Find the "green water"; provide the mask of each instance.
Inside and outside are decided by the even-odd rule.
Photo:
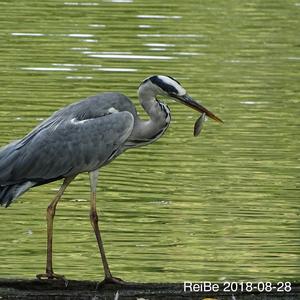
[[[137,106],[136,89],[142,79],[153,74],[164,74],[176,77],[193,97],[199,100],[225,121],[223,126],[209,120],[198,138],[193,138],[193,123],[199,115],[180,104],[168,101],[172,114],[172,123],[166,134],[153,145],[129,151],[101,171],[98,192],[98,205],[107,255],[114,275],[133,281],[181,282],[186,280],[300,280],[299,188],[300,170],[299,108],[300,56],[299,32],[300,24],[300,2],[296,0],[258,1],[200,1],[196,0],[163,2],[156,0],[99,1],[57,1],[12,0],[0,2],[0,146],[24,135],[43,119],[62,106],[102,91],[120,91],[131,97]],[[8,209],[0,209],[0,277],[33,277],[44,270],[46,238],[45,209],[59,186],[58,182],[35,188],[25,194]],[[82,174],[72,183],[59,205],[55,221],[54,244],[54,267],[56,272],[77,279],[101,279],[103,275],[94,235],[89,222],[89,183],[87,174]]]

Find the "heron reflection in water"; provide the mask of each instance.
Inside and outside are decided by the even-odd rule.
[[[53,221],[57,204],[70,182],[79,174],[83,172],[89,172],[91,192],[90,218],[96,237],[103,265],[105,277],[103,282],[118,283],[123,283],[122,279],[112,276],[106,257],[98,224],[98,217],[96,209],[96,188],[99,169],[113,160],[127,149],[146,145],[154,142],[162,136],[170,124],[171,116],[169,107],[155,98],[159,95],[169,97],[219,122],[223,122],[218,117],[190,97],[178,81],[169,76],[156,75],[145,79],[138,88],[139,102],[150,118],[146,122],[139,118],[135,107],[129,98],[122,94],[114,92],[103,93],[69,105],[57,111],[51,116],[40,124],[23,138],[0,149],[0,204],[6,207],[30,188],[58,180],[63,179],[63,182],[57,194],[47,209],[47,251],[46,272],[36,276],[41,279],[57,279],[65,277],[54,273],[52,263],[52,247]]]

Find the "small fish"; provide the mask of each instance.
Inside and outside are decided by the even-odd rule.
[[[203,113],[202,114],[196,121],[194,125],[194,135],[195,137],[199,135],[203,127],[204,122],[206,119],[206,115],[207,114]]]

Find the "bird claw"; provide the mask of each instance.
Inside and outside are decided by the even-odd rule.
[[[101,281],[99,285],[102,286],[100,285],[110,284],[125,285],[129,284],[129,283],[117,277],[105,277],[105,278],[102,282]]]
[[[37,274],[36,277],[37,279],[42,280],[59,280],[63,281],[66,287],[68,286],[68,280],[64,277],[66,276],[62,275],[56,274],[52,272],[48,272],[44,274]]]
[[[48,272],[44,274],[37,274],[36,277],[37,279],[42,280],[50,279],[51,280],[55,279],[58,280],[62,280],[66,281],[66,279],[64,275],[62,275],[56,274],[52,272]]]

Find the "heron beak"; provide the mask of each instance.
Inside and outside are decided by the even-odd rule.
[[[218,117],[211,112],[203,106],[194,100],[187,94],[186,94],[182,96],[174,95],[171,96],[174,98],[183,104],[199,112],[204,113],[209,117],[214,120],[218,122],[223,123],[223,121]]]

